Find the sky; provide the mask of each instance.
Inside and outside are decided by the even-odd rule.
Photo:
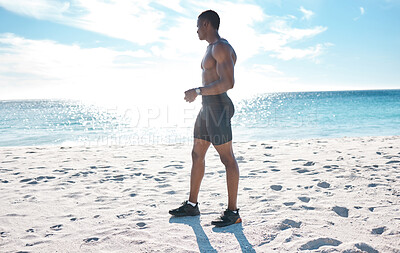
[[[183,91],[201,86],[201,72],[200,63],[208,43],[197,38],[197,16],[204,10],[213,9],[221,16],[219,34],[230,42],[239,57],[235,67],[235,86],[228,94],[238,98],[269,92],[382,89],[400,89],[400,0],[289,0],[285,1],[275,0],[198,1],[192,0],[26,0],[0,0],[0,99],[80,99],[85,100],[147,102],[152,101],[183,100]]]

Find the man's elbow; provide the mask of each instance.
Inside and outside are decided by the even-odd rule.
[[[222,92],[225,92],[233,88],[234,86],[234,80],[225,80],[227,79],[223,80],[222,81],[221,85],[222,84],[220,87],[220,91]]]
[[[225,92],[233,88],[234,84],[233,82],[227,82],[224,86],[223,88],[221,87],[223,90],[223,92]]]
[[[230,81],[228,86],[228,90],[233,88],[234,86],[234,80],[233,80],[231,81]]]

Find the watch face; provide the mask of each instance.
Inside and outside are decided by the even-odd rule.
[[[201,91],[199,88],[196,88],[195,90],[198,95],[200,95]]]

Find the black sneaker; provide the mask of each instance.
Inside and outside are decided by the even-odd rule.
[[[241,223],[242,221],[239,214],[239,208],[236,213],[228,209],[227,208],[225,212],[224,210],[223,216],[222,216],[217,220],[211,222],[211,224],[216,226],[217,227],[223,227],[228,226],[234,224]]]
[[[186,201],[181,204],[183,205],[179,207],[180,208],[170,210],[169,213],[177,217],[192,216],[196,216],[200,214],[200,212],[198,207],[198,203],[193,207],[192,205],[187,202],[189,201]]]

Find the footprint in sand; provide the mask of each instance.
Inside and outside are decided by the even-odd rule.
[[[133,213],[128,213],[124,214],[117,215],[115,216],[119,219],[124,219],[129,216],[133,215]]]
[[[375,234],[381,235],[386,229],[386,228],[384,225],[383,227],[379,227],[379,228],[372,229],[372,232],[370,233]]]
[[[83,240],[85,243],[89,243],[93,241],[94,242],[99,240],[99,238],[95,237],[91,237],[93,238],[87,238]]]
[[[26,246],[28,246],[26,247],[31,246],[37,245],[45,242],[42,241],[37,241],[39,242],[30,243],[26,243],[25,247]]]
[[[323,246],[337,246],[341,244],[342,244],[342,242],[338,240],[330,238],[318,238],[318,239],[310,241],[305,244],[304,244],[298,249],[303,250],[314,250],[318,249]]]
[[[116,181],[123,181],[125,179],[124,176],[125,175],[115,175],[117,176],[112,176],[114,177],[109,179],[111,180]]]
[[[20,180],[20,183],[28,182],[32,180],[32,178],[28,178]]]
[[[240,163],[247,163],[247,160],[246,162],[243,156],[237,156],[236,159],[237,162]]]
[[[57,231],[62,230],[62,226],[64,225],[60,224],[59,225],[55,225],[49,228],[55,231]]]
[[[158,172],[158,174],[162,174],[163,176],[163,174],[170,175],[176,175],[177,173],[176,172],[162,171],[160,172]]]
[[[147,228],[146,225],[147,224],[143,222],[139,222],[136,224],[140,229],[144,229]]]
[[[293,168],[295,169],[291,169],[298,172],[298,173],[302,173],[311,172],[309,170],[305,169],[297,168]]]
[[[297,198],[303,202],[308,203],[310,200],[310,198],[308,197],[299,197]]]
[[[279,230],[283,230],[281,231],[291,228],[300,228],[300,226],[302,222],[297,222],[289,219],[285,219],[284,222],[283,220],[279,226]]]
[[[286,206],[292,206],[297,202],[284,202],[283,204]]]
[[[334,206],[332,210],[337,214],[342,217],[348,217],[348,215],[349,209],[348,209],[345,207]]]
[[[141,160],[132,161],[135,163],[141,163],[149,161],[145,159]]]
[[[68,172],[75,169],[66,167],[64,168],[53,170],[53,172],[59,172],[65,174],[70,173]]]
[[[167,165],[162,168],[165,168],[173,167],[177,169],[181,169],[185,168],[181,165]]]
[[[171,187],[171,185],[169,184],[162,184],[155,186],[159,188],[164,188]]]
[[[365,243],[358,243],[354,245],[356,246],[354,247],[356,247],[364,252],[373,253],[378,253],[380,252],[376,250],[367,244]]]
[[[353,185],[345,185],[344,189],[346,190],[353,189]]]
[[[272,190],[279,191],[283,188],[282,187],[281,185],[271,185],[270,187]]]
[[[330,184],[326,182],[320,182],[316,185],[322,188],[329,188],[330,186]]]
[[[155,181],[160,182],[164,181],[168,178],[164,177],[161,177],[157,178],[158,177],[154,178]]]
[[[311,207],[302,205],[301,208],[308,210],[315,210],[315,207]]]

